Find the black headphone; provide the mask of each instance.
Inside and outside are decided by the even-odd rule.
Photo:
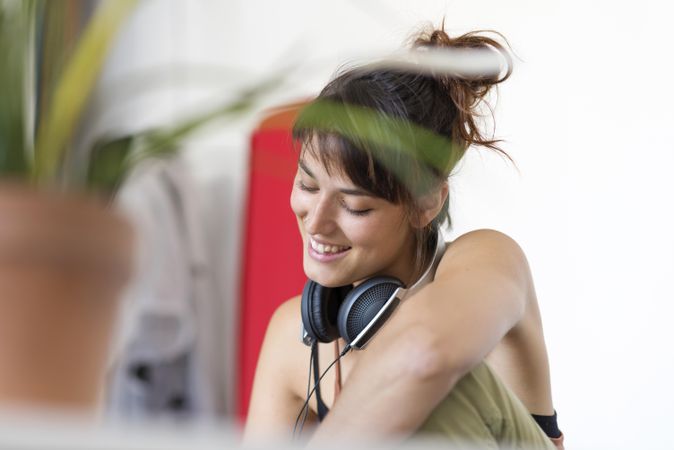
[[[325,287],[311,280],[307,281],[302,292],[301,311],[303,325],[302,339],[305,344],[310,346],[315,342],[329,343],[342,336],[348,346],[344,349],[362,349],[382,326],[409,292],[414,291],[431,280],[445,246],[442,236],[438,231],[433,259],[419,280],[408,290],[399,279],[387,276],[379,276],[368,279],[354,288],[350,285],[332,288]]]

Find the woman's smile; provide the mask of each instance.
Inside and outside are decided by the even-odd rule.
[[[330,262],[341,258],[347,254],[351,247],[331,244],[318,241],[309,235],[307,240],[308,244],[307,247],[310,257],[320,262]]]

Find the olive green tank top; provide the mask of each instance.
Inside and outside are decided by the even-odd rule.
[[[416,437],[424,437],[441,438],[443,442],[452,444],[451,448],[490,449],[506,448],[511,449],[546,449],[555,450],[555,446],[536,423],[525,407],[512,391],[508,389],[484,361],[463,377],[435,409],[418,431]]]

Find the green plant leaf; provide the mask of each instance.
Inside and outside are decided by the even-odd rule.
[[[39,183],[53,183],[77,125],[103,64],[109,47],[119,27],[136,3],[136,0],[109,0],[101,4],[83,33],[70,60],[66,65],[54,92],[51,103],[47,107],[47,113],[38,130],[34,166],[32,172],[32,179]]]
[[[27,173],[28,167],[28,155],[31,149],[30,128],[32,123],[29,117],[30,85],[32,80],[30,76],[34,23],[35,1],[9,1],[5,0],[0,3],[0,77],[0,149],[0,176],[20,177]]]
[[[126,166],[127,160],[132,150],[136,136],[125,136],[120,138],[107,141],[103,140],[98,141],[91,150],[91,159],[88,167],[87,180],[87,188],[94,191],[101,192],[103,195],[111,197],[123,181],[127,171]]]
[[[233,118],[248,113],[258,104],[265,94],[275,91],[284,82],[285,72],[271,78],[267,79],[244,91],[235,99],[204,113],[197,114],[187,119],[175,126],[108,140],[100,139],[91,150],[87,172],[86,189],[100,191],[109,197],[113,196],[134,167],[141,161],[148,158],[167,157],[172,155],[178,151],[180,142],[186,137],[201,127],[216,120],[228,117]]]
[[[366,151],[394,173],[407,187],[413,193],[422,193],[434,184],[434,176],[424,165],[436,168],[440,173],[449,173],[466,151],[450,139],[431,130],[403,119],[388,115],[374,109],[320,98],[302,109],[296,122],[296,128],[329,134],[333,133],[347,138],[362,150]],[[418,168],[422,173],[413,173],[408,162],[410,158],[417,159],[425,164]]]
[[[265,95],[278,89],[285,79],[288,70],[281,71],[275,76],[265,80],[240,93],[238,97],[232,101],[211,110],[188,119],[174,127],[152,133],[138,151],[131,156],[135,161],[163,153],[166,148],[173,148],[175,144],[199,128],[213,121],[227,117],[233,117],[242,115],[252,110]]]

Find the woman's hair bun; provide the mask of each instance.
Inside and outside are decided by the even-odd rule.
[[[450,37],[444,29],[444,19],[441,27],[437,29],[424,30],[416,35],[412,41],[412,49],[428,49],[441,48],[461,50],[494,51],[501,55],[503,63],[502,69],[497,72],[487,72],[468,75],[464,74],[457,74],[437,73],[432,75],[456,107],[457,114],[452,127],[452,137],[464,148],[474,145],[488,147],[501,153],[509,159],[511,158],[497,146],[499,141],[485,136],[483,132],[478,125],[478,118],[482,117],[479,107],[493,87],[509,78],[513,69],[513,64],[509,45],[505,37],[496,31],[486,30],[472,31],[456,37]],[[490,105],[484,102],[489,110],[493,112]]]
[[[451,47],[453,43],[452,39],[449,36],[445,31],[444,26],[440,29],[434,29],[426,39],[423,35],[418,37],[416,41],[417,45],[423,45],[433,47]]]
[[[456,37],[450,37],[444,29],[444,21],[439,29],[431,29],[420,32],[414,39],[412,45],[413,49],[424,48],[441,48],[461,50],[492,51],[496,52],[500,54],[505,64],[505,70],[501,70],[499,74],[489,73],[482,74],[472,77],[474,82],[480,80],[486,83],[497,84],[505,80],[511,75],[513,63],[507,40],[501,33],[490,30],[482,30],[472,31]],[[488,33],[495,36],[503,41],[503,43],[497,39],[486,34]],[[462,76],[465,80],[468,77]]]

